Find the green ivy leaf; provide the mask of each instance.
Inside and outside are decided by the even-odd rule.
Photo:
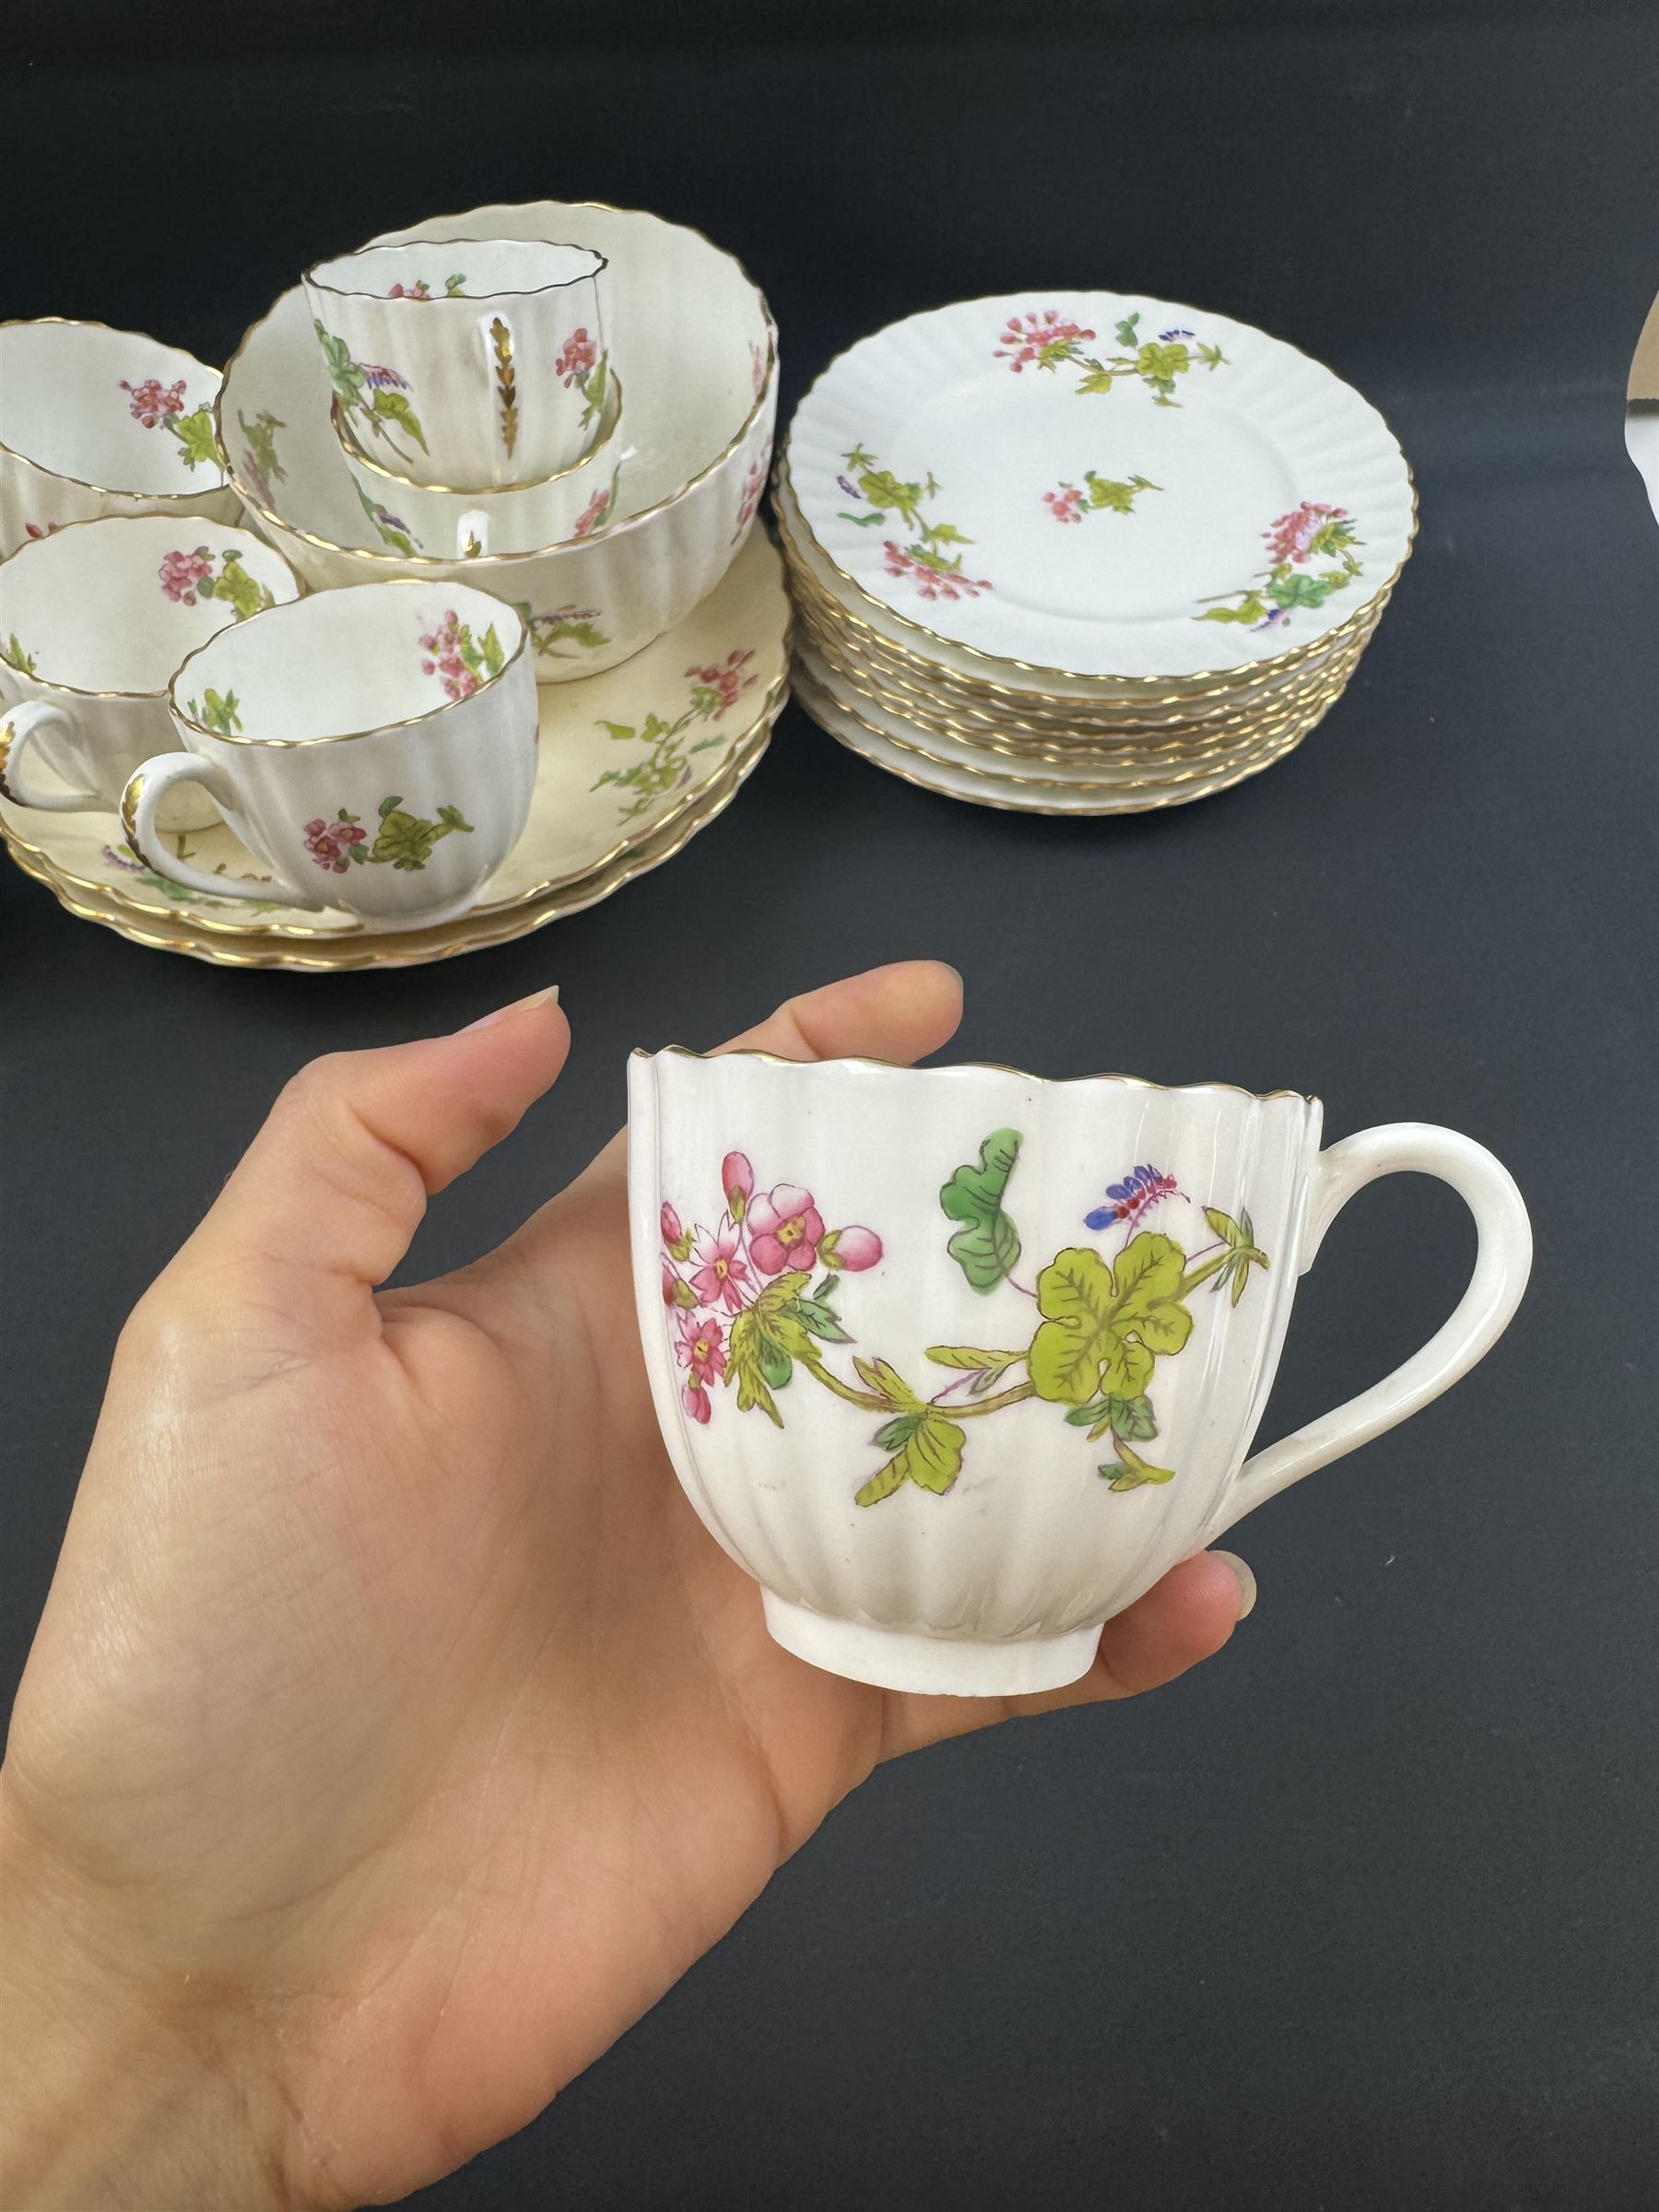
[[[1137,327],[1140,318],[1140,312],[1136,311],[1119,322],[1115,329],[1115,335],[1118,343],[1126,348],[1134,347],[1137,344]]]
[[[1185,1254],[1169,1238],[1143,1230],[1120,1254],[1113,1267],[1094,1249],[1075,1247],[1062,1251],[1038,1278],[1038,1303],[1044,1319],[1031,1342],[1029,1368],[1037,1394],[1047,1401],[1084,1406],[1096,1398],[1135,1399],[1143,1395],[1158,1354],[1178,1353],[1191,1334],[1192,1317],[1181,1299]]]
[[[1218,606],[1208,608],[1197,619],[1222,623],[1254,624],[1264,619],[1268,610],[1261,597],[1253,592],[1237,606]]]
[[[882,1399],[887,1407],[896,1412],[924,1411],[924,1403],[886,1359],[853,1357],[853,1367],[868,1390]]]
[[[1021,1247],[1016,1225],[1001,1205],[1023,1140],[1019,1132],[1005,1128],[993,1133],[982,1143],[978,1166],[961,1165],[940,1192],[940,1205],[947,1217],[966,1225],[950,1238],[947,1248],[974,1290],[985,1295],[1009,1275],[1018,1259]]]
[[[1113,1396],[1098,1398],[1082,1406],[1075,1407],[1065,1415],[1068,1424],[1088,1427],[1091,1442],[1110,1431],[1130,1441],[1151,1441],[1159,1432],[1150,1399],[1144,1394],[1130,1398]]]
[[[1096,368],[1080,380],[1076,389],[1076,395],[1082,395],[1110,393],[1112,387],[1113,378],[1112,372],[1102,368]]]
[[[394,421],[406,430],[424,453],[427,449],[420,423],[410,406],[406,394],[394,390],[381,389],[373,393],[372,412],[376,418]]]
[[[222,465],[222,458],[214,432],[211,409],[204,405],[190,414],[171,418],[167,426],[182,448],[182,456],[186,468],[192,470],[201,462],[217,470]]]
[[[961,1346],[934,1346],[927,1348],[927,1359],[942,1366],[973,1373],[974,1379],[969,1386],[970,1396],[983,1395],[994,1386],[1007,1369],[1021,1360],[1025,1355],[1020,1351],[991,1350]]]
[[[758,1338],[757,1356],[761,1373],[770,1387],[775,1391],[787,1385],[793,1374],[793,1360],[776,1341],[762,1333]]]
[[[752,1307],[734,1318],[728,1339],[729,1356],[725,1377],[727,1386],[736,1383],[738,1410],[746,1411],[758,1406],[781,1430],[783,1424],[766,1379],[761,1361],[761,1333],[756,1316],[756,1309]]]
[[[782,1309],[785,1316],[796,1322],[811,1335],[827,1342],[846,1343],[853,1340],[828,1302],[818,1297],[800,1297]]]
[[[1114,1451],[1120,1465],[1116,1470],[1109,1465],[1102,1465],[1098,1471],[1102,1477],[1108,1477],[1112,1491],[1125,1491],[1147,1485],[1162,1485],[1173,1479],[1174,1470],[1153,1465],[1145,1460],[1120,1438],[1114,1441]]]
[[[906,1480],[938,1496],[951,1488],[960,1469],[965,1433],[961,1428],[938,1413],[921,1407],[886,1425],[874,1441],[893,1453],[887,1465],[866,1481],[855,1494],[855,1502],[865,1507],[894,1493]]]

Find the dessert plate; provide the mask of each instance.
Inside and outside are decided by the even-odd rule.
[[[328,971],[422,965],[509,942],[598,903],[638,877],[665,864],[727,807],[767,749],[771,724],[785,695],[780,694],[770,714],[684,811],[602,868],[537,900],[486,917],[475,913],[432,929],[300,943],[257,933],[206,932],[176,912],[164,915],[140,913],[110,894],[64,880],[40,854],[11,850],[22,871],[46,885],[66,910],[135,942],[220,966]]]
[[[1068,680],[1218,677],[1315,644],[1389,587],[1409,552],[1415,503],[1406,462],[1382,418],[1355,390],[1296,348],[1232,319],[1145,297],[1087,290],[968,301],[905,319],[854,345],[817,381],[793,418],[786,473],[795,512],[845,598],[932,647],[952,646],[988,674],[1022,670]]]
[[[1237,752],[1206,774],[1173,783],[1149,779],[1137,787],[1066,789],[1048,780],[1035,781],[947,763],[874,727],[867,702],[855,712],[821,686],[805,663],[797,660],[793,692],[795,700],[826,733],[877,766],[923,789],[971,803],[1006,810],[1057,815],[1101,816],[1148,811],[1186,804],[1224,790],[1272,765],[1297,746],[1324,708],[1313,713],[1306,727],[1293,723],[1285,733],[1262,745]]]
[[[668,825],[713,783],[747,742],[772,722],[786,692],[788,610],[779,556],[762,532],[753,532],[713,594],[675,629],[622,667],[580,683],[540,689],[541,737],[535,790],[526,830],[461,924],[505,914],[602,869]],[[63,884],[112,900],[135,914],[180,919],[196,934],[338,942],[365,935],[357,919],[336,909],[319,913],[275,902],[268,907],[194,896],[150,873],[126,849],[112,814],[40,814],[0,802],[0,826],[17,855],[44,863]],[[260,865],[223,823],[184,835],[180,856],[210,872],[256,879]],[[326,875],[337,857],[322,835],[313,857]]]

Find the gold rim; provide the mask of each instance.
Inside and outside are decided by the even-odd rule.
[[[1030,800],[1001,799],[982,793],[955,791],[897,765],[878,760],[825,721],[811,694],[811,687],[797,685],[792,694],[804,712],[828,736],[864,762],[935,796],[1000,811],[1085,819],[1157,811],[1218,795],[1265,771],[1297,748],[1310,732],[1305,731],[1267,756],[1241,768],[1238,772],[1199,789],[1172,791],[1163,795],[1140,799],[1131,805],[1063,807]]]
[[[1068,681],[1100,680],[1098,676],[1026,661],[1017,656],[994,654],[950,638],[900,614],[859,584],[821,546],[795,496],[788,470],[788,440],[778,462],[778,474],[794,502],[803,528],[830,568],[851,586],[865,603],[878,607],[903,627],[936,644],[947,644],[989,665],[1018,669],[1041,677]],[[1410,556],[1417,529],[1418,503],[1415,478],[1396,436],[1380,409],[1325,363],[1288,340],[1281,339],[1257,326],[1240,325],[1310,363],[1361,399],[1376,414],[1389,438],[1393,440],[1406,471],[1409,499],[1409,512],[1405,549],[1382,588],[1392,588]],[[867,333],[837,354],[814,381],[801,403],[804,407],[819,384],[823,383],[860,344],[882,333]],[[1211,312],[1183,303],[1165,302],[1172,311],[1203,318]],[[953,307],[987,305],[1008,295],[989,295],[975,300],[947,303]],[[1169,680],[1163,677],[1139,678],[1125,677],[1109,679],[1127,683]],[[1224,669],[1194,672],[1200,678],[1228,673]],[[1295,656],[1293,653],[1271,657],[1280,664]],[[916,316],[898,318],[899,322],[916,320]],[[1221,315],[1218,319],[1235,322],[1236,318]],[[1108,295],[1125,299],[1129,295]],[[1252,665],[1267,665],[1265,661]]]
[[[806,666],[803,671],[807,682],[830,704],[882,743],[955,773],[989,782],[1057,793],[1074,792],[1107,795],[1119,792],[1174,789],[1187,783],[1205,780],[1224,763],[1255,758],[1262,747],[1289,737],[1298,741],[1334,706],[1340,693],[1311,702],[1256,738],[1248,737],[1218,747],[1209,759],[1183,766],[1180,773],[1155,772],[1098,784],[1083,779],[1025,776],[938,754],[913,738],[900,737],[868,720]],[[1163,764],[1138,763],[1160,771]]]
[[[0,832],[20,871],[46,886],[67,911],[135,942],[221,966],[324,972],[376,968],[418,966],[512,941],[607,899],[629,882],[665,864],[726,809],[767,751],[771,735],[770,724],[743,757],[735,759],[704,792],[717,794],[698,817],[680,820],[675,839],[659,846],[646,839],[634,849],[631,864],[608,872],[603,884],[587,877],[538,907],[515,910],[513,921],[495,931],[398,953],[395,934],[382,933],[367,941],[358,935],[331,953],[321,948],[269,950],[257,935],[244,935],[234,948],[223,938],[196,939],[181,927],[166,935],[142,926],[139,915],[90,904],[51,867],[17,850],[2,824]],[[168,918],[146,915],[141,921],[162,923]]]
[[[305,594],[302,582],[277,549],[253,532],[236,524],[216,523],[208,516],[176,518],[156,515],[91,517],[60,525],[46,538],[29,541],[0,562],[0,596],[4,592],[4,569],[27,556],[35,546],[50,546],[74,530],[163,522],[175,528],[177,520],[196,519],[218,532],[230,532],[279,565],[294,589],[294,599],[276,604],[291,605]],[[87,689],[33,673],[13,671],[43,689],[71,697],[92,700],[167,701],[168,688],[156,690]],[[261,612],[275,612],[276,606]],[[225,627],[242,627],[235,622]]]
[[[431,491],[475,500],[499,497],[510,492],[544,489],[590,466],[596,459],[601,458],[620,425],[622,400],[621,380],[612,375],[603,415],[608,418],[602,431],[582,457],[544,478],[527,480],[522,483],[473,488],[421,483],[393,471],[366,453],[352,434],[343,417],[337,394],[331,399],[330,415],[335,435],[349,463],[355,462],[390,484],[420,492]],[[578,540],[559,540],[555,546],[538,550],[554,550],[559,544],[584,542]]]
[[[1227,1081],[1210,1080],[1182,1085],[1170,1085],[1116,1071],[1102,1071],[1088,1076],[1066,1078],[1043,1077],[1010,1065],[979,1060],[930,1067],[893,1062],[872,1055],[838,1055],[827,1060],[797,1060],[757,1047],[738,1047],[706,1053],[675,1044],[653,1049],[633,1047],[630,1059],[649,1061],[663,1057],[708,1062],[737,1057],[752,1058],[771,1065],[799,1070],[827,1066],[852,1066],[895,1072],[924,1078],[948,1078],[959,1074],[987,1073],[1010,1076],[1043,1089],[1063,1089],[1108,1082],[1133,1088],[1173,1095],[1219,1092],[1257,1103],[1288,1100],[1314,1109],[1323,1108],[1319,1097],[1283,1088],[1259,1094]]]
[[[209,404],[212,408],[216,441],[224,464],[214,489],[235,488],[220,432],[218,400],[225,375],[184,350],[144,332],[124,330],[90,318],[45,317],[0,319],[0,331],[14,327],[50,326],[107,330],[116,336],[135,338],[182,358],[211,376],[219,376],[219,386]],[[194,486],[189,491],[151,493],[96,484],[43,463],[0,440],[0,451],[32,469],[101,497],[135,499],[161,502],[183,502],[201,495]]]
[[[889,688],[880,677],[841,648],[800,608],[811,652],[852,688],[935,735],[1014,759],[1105,766],[1122,760],[1177,758],[1202,749],[1222,747],[1277,724],[1318,697],[1336,697],[1351,679],[1372,633],[1364,632],[1338,662],[1320,668],[1317,680],[1285,688],[1282,697],[1221,718],[1142,726],[1126,725],[1108,737],[1078,725],[1064,735],[1052,727],[1041,735],[1011,719],[994,724],[959,722],[939,710],[934,701],[904,688]]]
[[[1359,634],[1370,636],[1392,595],[1392,587],[1379,594],[1364,624],[1351,634],[1319,641],[1322,649],[1282,675],[1270,669],[1265,680],[1243,680],[1185,692],[1166,692],[1142,700],[1099,695],[1089,699],[1007,688],[964,677],[942,664],[927,662],[880,635],[834,599],[806,564],[782,516],[774,510],[793,596],[827,629],[840,636],[848,651],[859,653],[901,680],[926,687],[966,709],[1023,724],[1030,717],[1074,727],[1080,721],[1107,728],[1148,726],[1153,708],[1171,710],[1159,719],[1171,724],[1245,711],[1256,697],[1284,692],[1309,672],[1338,663]]]
[[[504,612],[513,612],[520,628],[520,640],[500,670],[487,677],[477,689],[462,700],[447,699],[416,714],[359,730],[297,739],[254,736],[220,731],[200,722],[180,704],[178,693],[190,665],[223,640],[223,630],[194,650],[178,667],[166,694],[170,712],[182,724],[218,743],[277,750],[303,749],[380,735],[389,731],[410,728],[433,720],[499,685],[524,653],[530,638],[529,626],[514,608],[471,585],[449,579],[453,589],[488,598]],[[344,591],[405,588],[430,591],[434,584],[426,579],[396,578],[371,584],[343,587]],[[253,624],[308,603],[300,599],[262,610],[236,628],[238,634],[245,634]]]
[[[734,264],[761,306],[766,339],[766,372],[752,405],[734,436],[711,462],[665,498],[618,523],[604,535],[607,540],[617,537],[681,500],[720,470],[741,449],[761,418],[773,387],[778,360],[777,328],[766,297],[739,259],[691,225],[672,224],[646,210],[622,208],[609,203],[593,201],[572,205],[597,207],[607,213],[642,217],[668,227],[688,230]],[[260,515],[286,535],[320,550],[354,559],[389,563],[406,571],[410,565],[448,570],[457,565],[453,559],[420,555],[406,557],[392,552],[340,545],[286,522],[276,512],[257,500],[238,472],[223,434],[224,391],[251,338],[271,317],[286,294],[248,328],[228,362],[214,404],[215,436],[225,459],[227,479],[249,512]],[[493,567],[545,557],[539,552],[479,557]]]
[[[734,739],[730,752],[714,776],[692,787],[659,818],[643,837],[624,838],[569,875],[534,886],[508,900],[482,903],[470,910],[465,920],[509,914],[559,893],[620,862],[627,853],[665,833],[700,803],[762,732],[770,732],[788,698],[787,668],[770,686],[758,714]],[[20,862],[26,854],[61,882],[115,902],[123,910],[153,921],[167,919],[168,914],[137,900],[124,885],[82,876],[11,826],[0,820],[0,833]],[[280,942],[356,944],[367,934],[359,929],[321,929],[300,924],[217,918],[191,911],[188,924],[211,935],[256,936]],[[167,872],[146,861],[155,874],[165,876]]]
[[[495,291],[476,295],[444,295],[480,306],[491,300],[536,297],[571,288],[580,283],[596,283],[610,261],[597,250],[572,241],[436,239],[419,241],[420,251],[429,244],[434,253],[447,246],[505,245],[551,246],[592,255],[596,265],[578,275],[543,285],[504,292]],[[371,253],[404,251],[403,245],[368,243],[345,253],[323,257],[302,274],[301,285],[341,300],[369,300],[390,306],[400,307],[404,301],[374,291],[352,291],[321,279],[315,272],[326,265],[361,259]],[[415,241],[406,241],[409,250],[417,250]],[[425,305],[436,302],[425,300],[412,303]]]
[[[930,660],[871,625],[843,602],[834,598],[809,566],[791,530],[786,509],[774,495],[773,512],[793,588],[798,596],[812,595],[840,627],[859,633],[865,652],[899,662],[920,676],[948,685],[957,695],[982,700],[987,706],[1000,710],[1004,705],[1108,713],[1139,710],[1140,693],[1096,689],[1088,693],[1057,694],[966,676],[946,663]],[[1216,681],[1192,679],[1197,688],[1148,694],[1145,705],[1181,708],[1196,701],[1222,700],[1252,689],[1264,678],[1269,687],[1288,671],[1294,676],[1293,661],[1311,660],[1332,646],[1340,649],[1345,636],[1335,629],[1288,654],[1248,665]],[[1392,582],[1339,628],[1343,634],[1363,616],[1373,624],[1392,595]],[[1186,678],[1081,679],[1102,684],[1117,681],[1128,686],[1185,684]],[[781,465],[774,473],[774,492],[787,488]]]

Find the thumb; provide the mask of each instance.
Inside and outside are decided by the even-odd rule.
[[[364,1292],[386,1280],[408,1249],[430,1195],[443,1189],[514,1129],[525,1111],[556,1079],[568,1052],[570,1030],[552,989],[541,991],[447,1037],[382,1049],[327,1055],[306,1065],[284,1087],[265,1124],[172,1267],[270,1279],[265,1300],[288,1317],[305,1316],[326,1327],[375,1312]]]

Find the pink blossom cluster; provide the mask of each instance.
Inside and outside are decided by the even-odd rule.
[[[942,571],[919,559],[893,539],[884,541],[883,550],[888,575],[897,578],[912,577],[918,585],[919,596],[927,601],[971,599],[994,588],[989,580],[974,580],[957,571]]]
[[[1041,313],[1009,317],[994,357],[1007,359],[1013,373],[1021,373],[1028,364],[1052,365],[1077,343],[1095,339],[1096,331],[1062,318],[1056,310],[1049,309]]]
[[[428,279],[421,278],[406,288],[401,281],[393,283],[387,295],[388,299],[406,299],[414,300],[430,300],[433,297]]]
[[[325,820],[319,817],[306,823],[303,833],[307,849],[319,867],[339,874],[347,873],[349,849],[365,841],[368,833],[360,824],[350,819]]]
[[[612,496],[612,487],[607,483],[597,489],[572,525],[571,535],[575,539],[589,535],[604,519],[609,508]]]
[[[745,1153],[730,1152],[722,1162],[721,1182],[727,1207],[713,1230],[699,1224],[688,1232],[674,1205],[665,1202],[660,1209],[662,1293],[665,1305],[675,1315],[677,1361],[686,1371],[681,1402],[688,1417],[704,1425],[712,1418],[711,1386],[726,1373],[728,1326],[759,1298],[766,1280],[794,1271],[862,1272],[881,1261],[883,1246],[878,1234],[858,1226],[829,1231],[812,1194],[803,1187],[782,1182],[768,1192],[756,1192],[753,1167]]]
[[[1327,520],[1346,517],[1346,508],[1304,500],[1298,508],[1280,517],[1263,534],[1271,562],[1276,566],[1285,562],[1300,563],[1307,559],[1312,538]]]
[[[65,525],[54,522],[40,524],[29,522],[25,524],[26,535],[32,540],[41,540],[53,534]]]
[[[439,675],[448,698],[453,701],[463,700],[480,688],[480,679],[463,656],[460,633],[461,626],[458,615],[453,609],[447,611],[440,629],[420,638],[419,642],[427,656],[420,665],[424,675]]]
[[[723,663],[688,667],[685,673],[694,685],[693,707],[696,712],[712,719],[719,719],[758,678],[756,672],[744,673],[754,655],[752,649],[733,650]]]
[[[170,600],[192,607],[198,603],[197,586],[213,573],[213,558],[205,547],[192,551],[174,550],[165,556],[159,571],[162,590]]]
[[[126,380],[120,380],[120,388],[128,393],[131,415],[148,429],[158,427],[169,418],[184,411],[186,382],[181,379],[165,387],[158,377],[150,377],[135,385]]]
[[[1083,518],[1084,495],[1081,489],[1075,486],[1066,485],[1056,490],[1052,490],[1042,493],[1042,501],[1054,519],[1062,524],[1081,522]]]
[[[572,332],[555,361],[555,371],[567,388],[579,377],[583,377],[594,368],[597,359],[597,345],[584,325]]]

